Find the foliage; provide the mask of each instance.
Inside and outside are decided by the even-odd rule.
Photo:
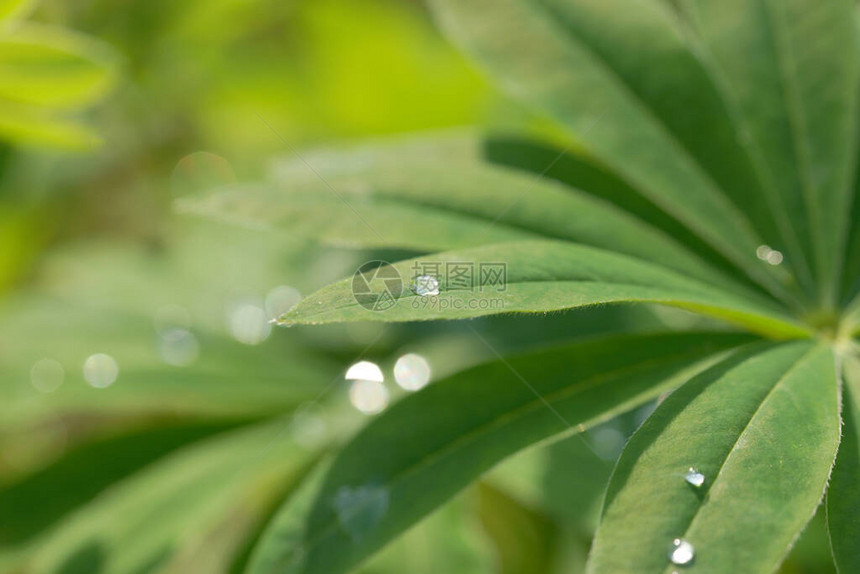
[[[87,107],[102,98],[115,82],[117,59],[112,50],[96,40],[56,27],[29,23],[23,20],[36,4],[33,0],[6,0],[0,4],[0,123],[0,137],[7,141],[79,149],[91,148],[99,142],[98,136],[80,122],[64,118],[63,113]]]
[[[0,301],[0,571],[13,574],[318,573],[746,572],[798,574],[857,571],[860,357],[860,201],[856,201],[857,36],[854,4],[846,0],[429,0],[437,24],[507,95],[493,94],[426,23],[423,4],[392,0],[332,0],[252,3],[241,0],[42,2],[0,0],[0,196],[0,290],[15,285]],[[388,371],[405,352],[420,352],[433,365],[433,384],[412,394],[388,384],[393,405],[369,421],[347,402],[343,367],[365,357]],[[391,260],[403,281],[387,311],[367,310],[347,274],[374,258]],[[438,296],[416,294],[413,282],[424,263],[506,266],[504,283],[480,275],[466,290],[440,270]],[[470,128],[304,149],[309,141],[486,123],[494,132]],[[115,358],[114,384],[85,366],[101,353]],[[692,562],[673,566],[668,555],[675,538],[693,544]],[[288,312],[272,295],[312,291]],[[262,161],[285,147],[255,183]],[[270,328],[264,320],[275,316],[291,329]],[[96,113],[82,114],[111,92]]]
[[[283,324],[464,319],[495,313],[540,313],[623,303],[649,303],[678,307],[741,327],[760,340],[733,333],[620,334],[496,360],[437,382],[391,408],[358,434],[281,509],[253,554],[250,572],[347,572],[504,457],[550,436],[580,431],[677,387],[630,439],[611,477],[587,572],[667,572],[674,569],[669,554],[674,538],[691,543],[695,553],[676,562],[704,572],[771,572],[776,570],[822,501],[840,442],[840,404],[845,404],[845,429],[826,503],[834,560],[840,572],[856,571],[856,486],[855,377],[860,233],[856,199],[858,55],[853,2],[842,0],[640,2],[631,0],[434,0],[431,5],[444,30],[510,94],[557,122],[572,142],[548,155],[540,144],[449,135],[396,146],[320,152],[275,170],[270,180],[254,187],[234,187],[182,201],[181,209],[242,223],[293,230],[334,244],[407,249],[421,255],[393,266],[406,280],[389,310],[367,309],[355,296],[351,278],[323,288],[279,318]],[[438,296],[409,288],[421,261],[507,264],[502,308],[484,306],[490,284],[481,280],[462,292],[440,274]],[[690,467],[704,475],[704,483],[684,480]],[[298,163],[314,166],[313,174],[295,175]]]

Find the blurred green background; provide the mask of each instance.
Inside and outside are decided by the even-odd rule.
[[[264,320],[298,296],[345,275],[373,254],[335,250],[287,233],[235,228],[172,214],[172,200],[188,193],[263,176],[275,160],[292,157],[292,150],[461,126],[550,136],[542,122],[489,88],[479,73],[439,35],[424,6],[418,0],[47,0],[36,2],[0,0],[0,357],[0,571],[81,573],[240,572],[271,512],[325,454],[368,419],[349,404],[343,370],[362,357],[378,362],[388,378],[397,356],[414,351],[429,359],[434,378],[487,358],[487,350],[455,325],[365,326],[271,331]],[[611,463],[644,414],[638,411],[579,437],[530,451],[508,462],[368,563],[364,572],[580,572]],[[633,324],[645,329],[687,317],[606,309],[548,318],[488,319],[474,323],[500,348],[510,350]],[[828,571],[823,531],[817,519],[785,568],[786,573]],[[404,392],[389,384],[392,400]]]

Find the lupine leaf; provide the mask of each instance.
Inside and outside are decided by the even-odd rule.
[[[715,271],[680,242],[615,205],[590,194],[549,180],[501,167],[491,167],[474,160],[452,158],[450,148],[433,155],[436,145],[452,144],[453,150],[479,148],[479,139],[459,139],[443,134],[435,146],[433,137],[425,139],[426,156],[415,152],[421,140],[404,143],[402,148],[380,156],[374,147],[338,154],[315,153],[304,159],[314,170],[301,163],[302,171],[292,162],[281,167],[274,183],[235,187],[203,197],[186,197],[178,204],[183,211],[215,217],[236,223],[286,230],[292,234],[308,235],[338,246],[408,249],[429,252],[517,240],[543,238],[566,240],[607,249],[653,261],[713,283],[730,286],[736,283]]]
[[[219,524],[229,524],[237,530],[230,534],[240,540],[259,518],[260,502],[282,489],[273,484],[287,484],[300,476],[313,457],[283,436],[283,421],[276,421],[223,434],[177,451],[114,486],[96,499],[86,510],[68,517],[34,544],[26,559],[34,570],[40,572],[105,572],[135,574],[152,568],[172,565],[183,571],[177,564],[199,544],[217,534]],[[213,544],[201,552],[207,563],[198,562],[193,569],[197,572],[222,572],[217,562],[230,559],[230,547]]]
[[[0,0],[0,26],[13,22],[24,16],[34,8],[36,4],[36,0]]]
[[[482,248],[436,254],[394,265],[401,279],[400,289],[390,294],[397,303],[383,311],[364,307],[355,296],[352,277],[331,285],[309,296],[281,318],[282,323],[321,323],[364,320],[387,321],[411,321],[437,319],[457,319],[504,313],[523,312],[535,313],[621,302],[648,302],[680,307],[744,325],[753,330],[781,337],[804,336],[805,328],[784,315],[765,300],[736,296],[691,280],[662,268],[609,252],[561,242],[532,241],[495,245]],[[450,289],[445,277],[439,277],[440,293],[438,297],[421,297],[410,290],[409,285],[420,272],[414,269],[423,262],[468,262],[476,269],[476,283],[472,289]],[[491,264],[506,270],[504,285],[492,286],[489,275],[481,277],[480,268]]]
[[[724,87],[735,103],[748,139],[771,186],[778,190],[781,204],[774,207],[789,213],[791,224],[813,264],[818,294],[825,304],[835,304],[852,200],[856,150],[857,89],[860,85],[858,56],[855,18],[856,4],[850,0],[685,0],[680,3],[715,64],[715,74],[722,77]]]
[[[755,253],[769,227],[756,220],[759,230],[755,230],[747,213],[767,215],[761,206],[756,180],[745,157],[732,145],[737,137],[724,103],[707,81],[708,76],[686,46],[684,35],[657,2],[580,0],[561,2],[554,0],[436,0],[431,3],[448,33],[483,64],[510,93],[562,122],[585,146],[587,150],[666,212],[672,215],[779,297],[789,297],[785,271],[760,266]],[[731,200],[744,193],[743,210]],[[700,137],[706,128],[709,138]],[[660,75],[649,72],[659,67]]]
[[[510,136],[491,135],[485,138],[484,145],[486,160],[494,164],[506,165],[529,172],[544,178],[557,180],[567,185],[604,200],[661,230],[701,258],[722,270],[728,271],[737,276],[735,268],[703,241],[672,217],[645,198],[625,181],[595,159],[575,147],[569,150],[527,139]]]
[[[860,547],[857,543],[860,532],[860,491],[857,487],[857,482],[860,475],[860,366],[856,357],[844,358],[844,375],[842,401],[842,416],[843,420],[842,439],[827,495],[827,521],[830,541],[834,559],[839,572],[843,574],[860,571]]]
[[[251,574],[298,573],[333,573],[347,571],[505,457],[543,439],[600,422],[648,400],[673,387],[716,360],[726,349],[744,342],[744,336],[712,333],[677,335],[619,336],[552,349],[479,366],[438,382],[396,404],[368,426],[339,453],[324,478],[320,477],[294,505],[287,503],[257,551],[257,568],[250,569]]]
[[[145,428],[110,434],[100,437],[74,449],[49,465],[0,488],[0,513],[8,519],[0,528],[0,546],[4,552],[42,533],[72,511],[94,499],[99,492],[169,452],[194,441],[236,427],[238,422],[225,420],[191,423],[175,422],[162,425],[156,428]],[[55,487],[62,483],[62,488]]]
[[[87,105],[102,97],[113,84],[116,73],[115,55],[106,47],[94,40],[64,30],[31,24],[16,27],[13,31],[0,35],[0,98],[24,104],[30,104],[52,108],[73,108]]]
[[[12,102],[2,101],[0,105],[0,138],[11,140],[25,145],[44,146],[84,151],[91,150],[102,142],[99,136],[91,129],[77,121],[55,117],[33,107]]]
[[[833,352],[828,346],[798,341],[737,358],[707,370],[669,396],[628,443],[611,479],[588,567],[592,574],[665,573],[677,569],[667,557],[674,539],[686,540],[694,547],[693,569],[710,573],[771,573],[778,567],[801,530],[813,515],[823,495],[839,442],[839,392]],[[704,484],[697,487],[685,481],[685,474],[691,467],[704,475]]]

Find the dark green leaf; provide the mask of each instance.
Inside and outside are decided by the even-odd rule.
[[[860,546],[857,541],[860,537],[860,490],[857,486],[860,475],[860,365],[855,357],[844,357],[842,407],[843,429],[839,451],[827,495],[827,522],[833,556],[839,572],[845,574],[860,571]]]
[[[737,275],[734,266],[676,220],[645,198],[625,181],[613,173],[608,168],[575,147],[566,151],[550,145],[511,136],[492,136],[485,139],[484,147],[487,161],[525,170],[545,178],[557,180],[571,187],[602,199],[663,231],[701,258],[705,259],[721,270]]]

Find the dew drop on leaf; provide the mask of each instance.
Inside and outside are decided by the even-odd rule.
[[[672,563],[678,565],[686,565],[691,563],[694,558],[694,547],[688,542],[682,539],[675,538],[672,543],[672,547],[669,553],[669,558]]]
[[[756,250],[756,256],[761,260],[771,265],[776,266],[780,265],[784,259],[783,253],[774,249],[767,245],[760,245]]]
[[[685,478],[686,482],[697,488],[702,486],[705,481],[705,476],[694,468],[690,467],[686,473]]]
[[[430,275],[422,275],[415,278],[411,287],[414,293],[420,296],[434,296],[439,294],[439,283],[437,279]]]

